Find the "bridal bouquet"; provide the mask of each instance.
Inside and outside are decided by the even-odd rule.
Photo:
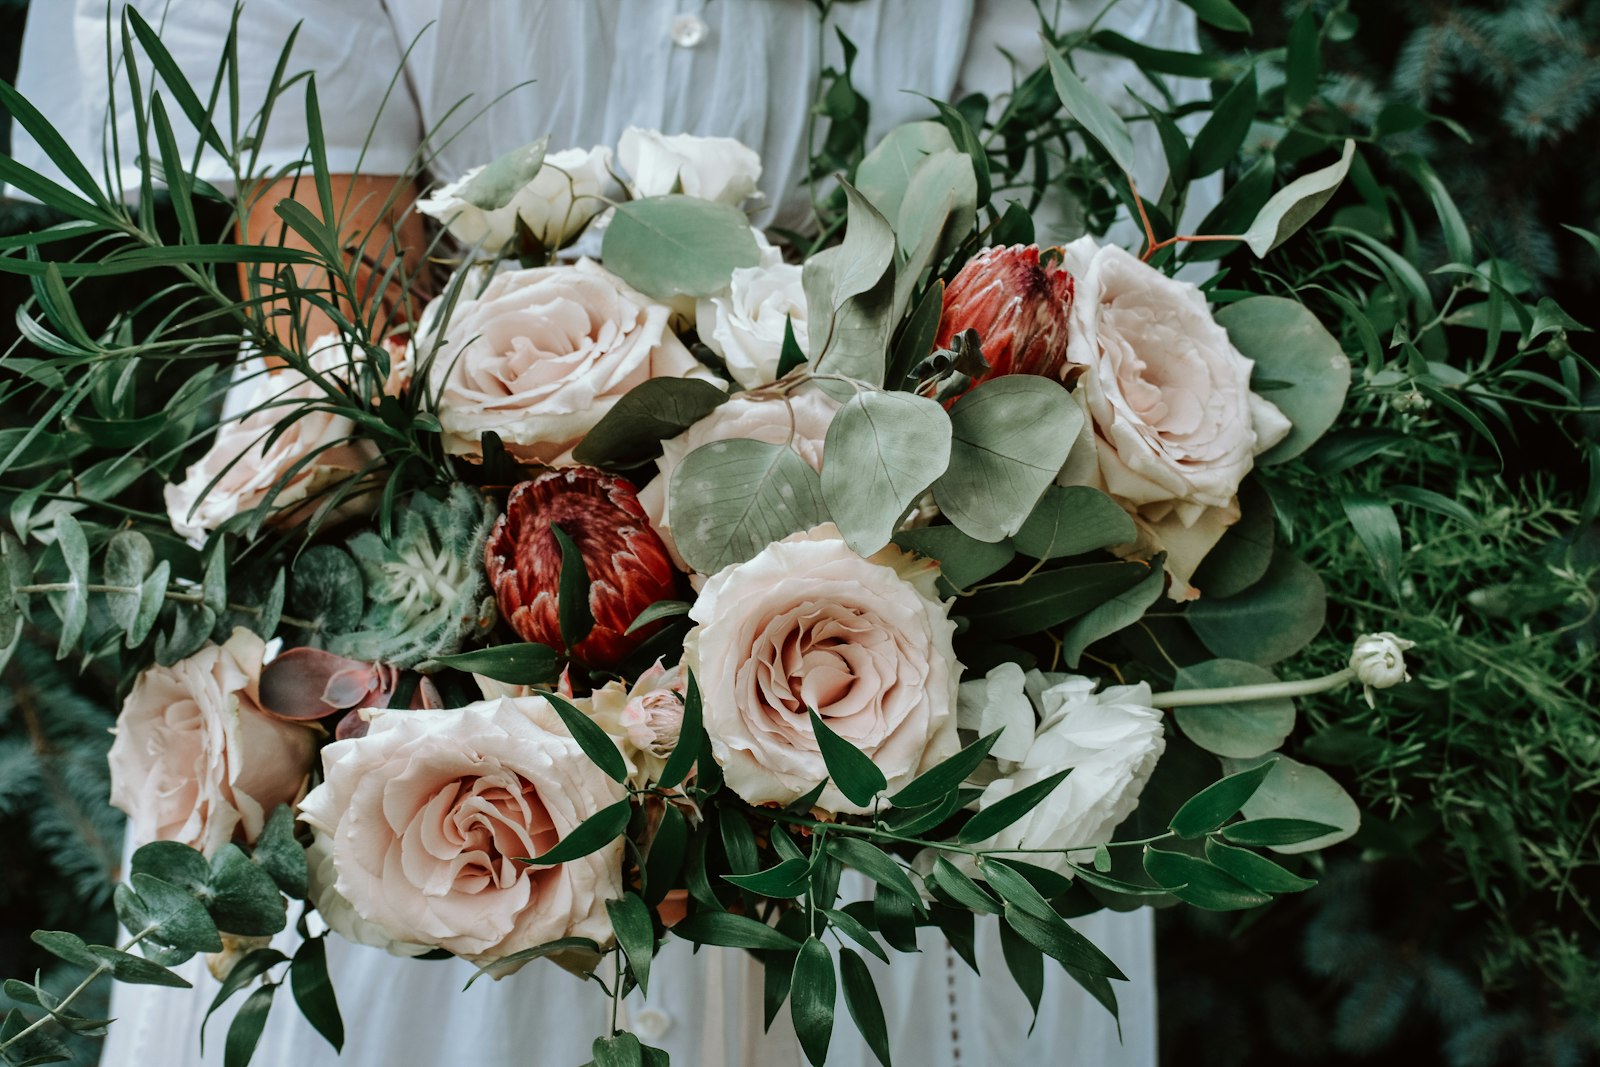
[[[1323,629],[1321,580],[1283,541],[1256,470],[1301,456],[1336,420],[1351,376],[1342,346],[1294,296],[1198,288],[1149,219],[1177,217],[1133,189],[1129,129],[1054,52],[995,125],[946,104],[834,169],[818,192],[823,238],[782,244],[748,225],[762,162],[738,142],[629,129],[614,149],[527,146],[431,193],[417,208],[438,221],[449,282],[424,304],[395,248],[340,232],[310,88],[308,195],[277,207],[303,245],[207,243],[192,205],[220,195],[182,157],[160,91],[148,94],[146,162],[163,175],[185,230],[179,245],[157,243],[9,88],[3,101],[75,180],[71,191],[4,159],[2,177],[75,217],[9,246],[0,267],[34,278],[36,301],[19,319],[39,358],[7,357],[14,388],[49,398],[37,424],[4,444],[11,469],[112,453],[13,495],[0,549],[0,644],[14,648],[25,626],[51,628],[61,656],[114,659],[130,677],[111,753],[114,799],[141,845],[115,901],[130,940],[115,948],[44,930],[36,942],[93,977],[183,985],[168,967],[205,952],[222,984],[216,1003],[254,986],[227,1039],[229,1063],[246,1062],[284,980],[307,1019],[337,1046],[344,1035],[322,939],[334,935],[406,956],[459,955],[495,978],[545,956],[619,997],[652,981],[651,958],[665,937],[750,950],[765,964],[767,1023],[786,1007],[810,1062],[825,1061],[838,998],[885,1065],[888,1029],[864,958],[914,949],[918,927],[936,926],[970,962],[975,921],[999,921],[1011,974],[1038,1008],[1046,955],[1114,1013],[1119,967],[1067,921],[1092,909],[1181,902],[1212,910],[1250,909],[1313,885],[1314,852],[1357,831],[1356,806],[1330,776],[1277,752],[1296,724],[1295,697],[1357,683],[1372,692],[1407,679],[1403,638],[1368,633],[1327,677],[1282,681],[1271,671]],[[1049,120],[1084,138],[1079,160],[1123,187],[1149,235],[1132,251],[1085,236],[1059,247],[1036,244],[1030,207],[1001,193],[1003,161],[979,133]],[[175,271],[193,298],[163,319],[84,327],[72,280],[156,268]],[[1345,141],[1331,164],[1281,188],[1232,239],[1264,255],[1291,237],[1336,190],[1355,154]],[[105,1025],[25,981],[0,1036],[8,1063],[47,1062],[52,1024],[85,1033]],[[215,121],[132,10],[125,18],[199,136],[248,172],[246,138]],[[666,1057],[624,1031],[596,1036],[595,1064],[659,1063]],[[105,233],[95,259],[49,259],[52,239]],[[183,373],[163,410],[140,410],[137,391]],[[847,868],[874,886],[865,900],[840,897]],[[304,939],[291,957],[267,942],[294,922]],[[236,262],[250,267],[237,300],[217,280]],[[163,485],[164,514],[141,507],[145,480]],[[386,314],[375,295],[398,286],[403,314]],[[308,337],[312,309],[335,327]]]

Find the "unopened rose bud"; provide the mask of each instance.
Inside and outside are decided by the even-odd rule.
[[[1361,636],[1355,643],[1348,667],[1364,687],[1364,694],[1370,706],[1376,706],[1372,690],[1392,687],[1410,680],[1403,653],[1414,647],[1415,643],[1386,631]]]

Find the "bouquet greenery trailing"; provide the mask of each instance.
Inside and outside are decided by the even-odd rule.
[[[8,1063],[47,1062],[60,1033],[102,1030],[78,1005],[96,978],[178,984],[168,966],[210,952],[226,998],[254,986],[227,1039],[229,1062],[248,1061],[281,982],[320,1033],[343,1042],[320,930],[411,954],[444,949],[496,976],[550,956],[618,996],[646,983],[662,937],[753,950],[765,963],[768,1022],[787,1003],[808,1058],[825,1060],[838,991],[869,1045],[888,1063],[886,1024],[861,954],[910,948],[917,926],[936,925],[964,952],[977,915],[999,916],[1012,974],[1037,1008],[1045,954],[1114,1012],[1118,968],[1065,920],[1096,908],[1176,903],[1244,911],[1313,886],[1320,850],[1358,831],[1358,806],[1331,775],[1279,751],[1297,726],[1296,700],[1337,691],[1341,719],[1377,722],[1373,690],[1406,681],[1409,641],[1383,630],[1404,613],[1406,533],[1464,507],[1426,485],[1351,487],[1336,502],[1390,608],[1332,589],[1343,647],[1306,681],[1274,673],[1323,634],[1330,594],[1316,568],[1315,481],[1401,448],[1428,462],[1442,445],[1405,432],[1433,410],[1489,440],[1517,405],[1575,408],[1592,370],[1569,343],[1580,324],[1479,256],[1443,185],[1419,158],[1399,161],[1431,203],[1450,262],[1443,299],[1411,260],[1416,226],[1374,176],[1385,135],[1318,108],[1316,28],[1292,41],[1284,66],[1157,51],[1100,30],[1056,37],[1006,101],[956,100],[871,145],[848,65],[823,79],[815,231],[776,249],[741,212],[760,162],[742,145],[631,129],[612,151],[528,145],[436,191],[417,207],[442,223],[424,261],[453,267],[433,301],[391,232],[347,233],[321,143],[317,94],[284,53],[261,113],[241,115],[230,46],[211,86],[193,86],[133,10],[121,22],[124,88],[138,103],[142,188],[108,190],[24,99],[0,85],[2,102],[69,179],[69,189],[0,157],[0,178],[70,217],[61,225],[4,239],[0,267],[33,283],[3,387],[38,418],[0,438],[10,529],[0,535],[0,644],[120,666],[128,695],[111,758],[114,796],[144,844],[114,899],[130,938],[115,948],[44,930],[34,940],[85,975],[67,994],[16,981],[0,1047]],[[300,194],[276,206],[291,244],[228,240],[262,184],[253,149],[274,107],[303,93],[310,138]],[[452,882],[464,912],[442,926],[384,863],[429,818],[492,851],[497,867]],[[1159,98],[1123,117],[1089,92],[1072,65],[1086,49],[1130,57],[1152,78],[1207,75],[1221,87],[1192,138]],[[75,296],[81,280],[150,271],[171,277],[158,322],[135,312],[91,332]],[[1193,235],[1175,229],[1194,183],[1230,165],[1267,118],[1281,140],[1243,173]],[[1142,246],[1036,246],[1036,219],[1054,210],[1102,233],[1121,207],[1142,224]],[[382,783],[405,770],[444,798],[375,833]],[[1157,130],[1170,173],[1157,194],[1136,187],[1131,123]],[[651,1063],[665,1057],[620,1030],[596,1038],[595,1063]],[[229,162],[234,195],[193,178],[202,145]],[[151,221],[156,179],[166,183],[180,233],[170,244]],[[305,939],[292,958],[258,942],[294,921]],[[839,901],[845,867],[875,884],[872,900]],[[156,784],[187,776],[204,803],[172,803]],[[1555,562],[1555,605],[1582,581],[1570,559]],[[1207,275],[1207,264],[1242,245],[1260,262]],[[199,201],[227,206],[227,231],[202,233]],[[1223,0],[1200,13],[1231,31],[1243,16]],[[1460,328],[1483,331],[1485,357],[1453,346]],[[165,515],[138,507],[149,485],[164,485]]]

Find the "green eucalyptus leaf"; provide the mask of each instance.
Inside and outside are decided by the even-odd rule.
[[[983,580],[1002,568],[1014,558],[1015,552],[1010,541],[988,542],[976,540],[954,526],[928,526],[898,531],[892,538],[893,543],[933,560],[939,564],[941,575],[955,589],[966,588]]]
[[[1277,756],[1275,765],[1255,794],[1243,807],[1242,812],[1247,820],[1292,819],[1338,827],[1337,831],[1295,843],[1269,846],[1281,853],[1292,854],[1323,849],[1351,837],[1360,827],[1360,810],[1346,790],[1326,772],[1283,756]],[[1224,765],[1230,772],[1253,766],[1265,758],[1259,757],[1251,760],[1225,760]],[[1248,844],[1247,840],[1231,839],[1238,844]]]
[[[727,394],[707,381],[691,378],[656,377],[648,379],[622,396],[587,434],[574,450],[574,459],[580,463],[604,467],[626,467],[645,462],[660,453],[662,440],[677,436],[708,415],[727,399]]]
[[[106,593],[106,606],[114,623],[129,636],[137,622],[142,599],[142,584],[154,568],[154,552],[147,537],[135,530],[122,530],[113,535],[107,545],[103,568],[104,584],[129,591]],[[132,647],[139,642],[130,640],[128,647]]]
[[[1263,258],[1305,225],[1331,198],[1348,173],[1355,154],[1355,141],[1346,139],[1340,160],[1329,166],[1302,176],[1274,194],[1261,209],[1243,236],[1244,241],[1257,256]]]
[[[1225,757],[1245,758],[1264,755],[1279,749],[1295,727],[1296,707],[1291,698],[1283,698],[1179,707],[1172,710],[1176,721],[1184,734],[1203,749]],[[1273,672],[1256,664],[1230,659],[1215,659],[1183,667],[1176,673],[1174,690],[1221,688],[1236,686],[1268,684],[1279,680]]]
[[[1047,45],[1046,54],[1054,84],[1064,108],[1081,126],[1086,136],[1098,144],[1124,172],[1131,174],[1137,169],[1132,135],[1123,119],[1077,76],[1061,53]]]
[[[617,205],[603,238],[602,257],[607,269],[646,295],[665,301],[679,296],[708,297],[727,287],[733,270],[758,265],[761,252],[745,216],[739,209],[722,203],[675,194],[634,200]]]
[[[247,936],[267,936],[283,930],[287,923],[286,901],[269,873],[261,866],[251,861],[237,846],[230,843],[221,847],[213,857],[208,885],[210,891],[206,906],[220,931]]]
[[[219,952],[223,947],[215,924],[200,902],[187,891],[171,883],[147,874],[133,873],[129,882],[117,885],[115,900],[118,916],[126,928],[134,932],[152,931],[147,935],[149,942],[186,952]]]
[[[1092,487],[1050,485],[1012,540],[1018,552],[1035,559],[1048,560],[1071,556],[1135,540],[1137,532],[1130,514],[1105,493]]]
[[[931,121],[922,121],[904,124],[891,130],[857,165],[855,187],[886,219],[895,221],[897,233],[901,204],[919,166],[928,156],[941,151],[957,151],[956,144],[942,123]]]
[[[1076,620],[1063,636],[1061,654],[1068,666],[1077,669],[1084,653],[1091,644],[1137,623],[1161,595],[1166,583],[1164,557],[1159,555],[1149,563],[1149,573],[1133,587],[1096,606]]]
[[[493,212],[507,207],[521,190],[534,180],[543,165],[549,138],[545,136],[502,155],[480,169],[474,176],[463,183],[458,193],[463,200],[484,211]]]
[[[61,619],[61,630],[57,651],[57,659],[65,658],[73,649],[82,633],[88,617],[89,551],[86,536],[80,524],[69,514],[62,513],[57,517],[54,527],[57,542],[66,565],[68,588],[56,602]]]
[[[907,393],[863,392],[853,395],[834,416],[826,435],[821,485],[826,508],[849,546],[861,556],[872,556],[887,544],[908,510],[946,469],[951,453],[951,422],[937,402]]]
[[[771,543],[826,521],[827,513],[819,474],[789,447],[745,439],[710,442],[688,454],[675,470],[668,488],[676,544],[684,559],[700,574],[714,574],[726,566],[748,560]]]
[[[1219,657],[1265,664],[1275,663],[1300,650],[1322,630],[1326,611],[1326,593],[1319,574],[1280,546],[1275,551],[1267,573],[1259,582],[1232,598],[1204,598],[1192,604],[1185,615],[1199,638]]]
[[[959,528],[979,541],[997,542],[1018,532],[1056,477],[1080,431],[1085,415],[1062,386],[1045,378],[1028,375],[1007,375],[989,380],[961,397],[949,412],[954,434],[948,469],[932,486],[942,512]]]
[[[1314,315],[1300,303],[1277,296],[1248,297],[1217,312],[1216,321],[1226,329],[1234,346],[1256,364],[1252,375],[1258,393],[1281,409],[1294,425],[1289,435],[1257,459],[1262,464],[1279,463],[1300,455],[1328,430],[1341,412],[1350,381],[1350,363],[1340,344]]]
[[[283,803],[273,810],[256,842],[251,859],[264,870],[284,893],[297,899],[304,899],[307,889],[308,865],[305,851],[294,836],[295,816],[292,806]]]

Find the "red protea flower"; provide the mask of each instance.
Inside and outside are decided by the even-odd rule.
[[[1010,374],[1033,374],[1064,382],[1069,378],[1067,356],[1069,320],[1075,282],[1057,258],[1043,262],[1037,245],[987,248],[967,262],[946,288],[936,346],[949,349],[957,336],[970,328],[977,333],[983,354],[990,367],[977,381]]]
[[[563,650],[558,611],[558,587],[562,563],[561,547],[550,526],[558,525],[580,550],[590,581],[589,605],[594,621],[593,630],[569,652],[575,658],[592,667],[613,667],[654,632],[649,626],[629,635],[624,632],[648,605],[673,595],[678,575],[661,540],[650,525],[633,486],[625,480],[588,467],[571,467],[543,473],[516,486],[509,495],[505,513],[496,522],[485,547],[486,569],[503,616],[523,639]]]

